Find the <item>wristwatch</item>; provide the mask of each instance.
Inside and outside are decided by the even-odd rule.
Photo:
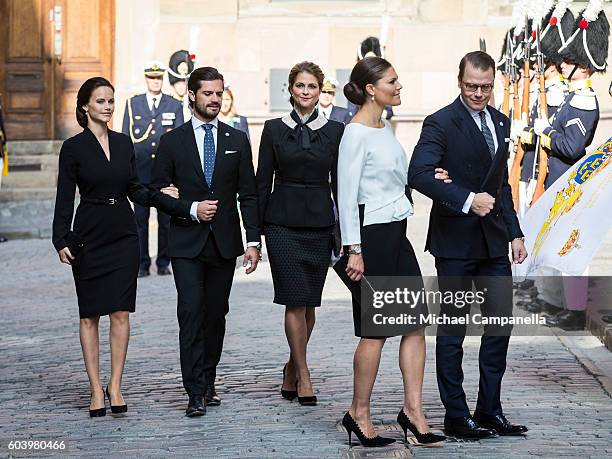
[[[525,237],[516,237],[518,238],[514,238],[513,241],[516,240],[522,240],[520,241],[525,242]]]
[[[356,245],[349,248],[348,253],[352,255],[357,255],[362,253],[362,250],[360,245]]]

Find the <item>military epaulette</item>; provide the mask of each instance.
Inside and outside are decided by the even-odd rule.
[[[596,93],[589,88],[582,88],[584,89],[579,89],[574,92],[574,96],[570,99],[569,105],[573,107],[581,110],[590,111],[597,109],[597,104]]]

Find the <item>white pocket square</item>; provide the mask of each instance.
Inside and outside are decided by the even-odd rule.
[[[235,150],[226,150],[225,153],[226,155],[230,154],[234,154],[238,152]]]
[[[505,138],[504,141],[505,143],[509,143],[510,142],[510,138]]]

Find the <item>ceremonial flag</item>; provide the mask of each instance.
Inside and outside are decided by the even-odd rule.
[[[534,274],[540,267],[551,267],[570,275],[578,276],[582,275],[606,237],[612,223],[612,212],[610,206],[612,199],[612,137],[595,151],[587,155],[573,166],[551,186],[527,212],[521,222],[521,227],[525,236],[525,243],[529,256],[522,265],[515,265],[514,275],[520,277]]]

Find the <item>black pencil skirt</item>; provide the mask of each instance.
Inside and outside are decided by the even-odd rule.
[[[265,239],[274,287],[274,303],[289,306],[296,306],[317,307],[321,305],[322,292],[329,266],[332,248],[332,227],[318,228],[295,228],[266,224],[264,228]]]
[[[421,278],[421,271],[411,243],[406,236],[407,224],[407,218],[403,220],[365,226],[361,226],[361,245],[364,264],[364,277],[391,276],[408,276],[414,278]],[[361,282],[354,282],[348,276],[345,271],[347,264],[348,258],[346,254],[333,268],[351,292],[352,296],[354,331],[357,337],[377,339],[390,337],[377,335],[367,335],[362,332]],[[420,325],[415,325],[411,332],[424,327]],[[363,221],[363,210],[360,208],[360,220]],[[418,279],[418,283],[422,285],[422,279]]]

